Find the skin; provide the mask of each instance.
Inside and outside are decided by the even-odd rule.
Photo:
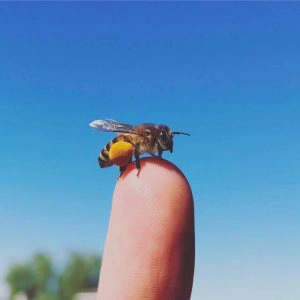
[[[134,162],[130,164],[117,182],[114,193],[109,227],[104,252],[98,290],[97,300],[169,300],[181,300],[190,299],[193,279],[195,247],[194,232],[194,213],[192,192],[186,179],[179,169],[168,161],[156,158],[141,159],[141,170],[138,177]]]

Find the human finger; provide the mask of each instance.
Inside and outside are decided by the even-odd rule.
[[[98,291],[98,300],[139,300],[143,299],[160,300],[164,299],[177,300],[190,299],[193,278],[194,264],[194,216],[192,192],[186,179],[180,170],[171,163],[165,160],[153,158],[141,159],[141,171],[138,177],[134,164],[130,165],[116,184],[113,200],[109,228],[105,246]]]

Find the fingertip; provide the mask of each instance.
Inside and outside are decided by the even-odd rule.
[[[160,196],[171,196],[177,196],[177,198],[181,198],[183,196],[188,199],[192,198],[192,194],[190,186],[185,176],[179,168],[175,165],[169,161],[161,158],[154,158],[148,157],[140,160],[141,166],[140,170],[136,170],[135,162],[131,163],[126,169],[118,181],[115,189],[122,189],[126,187],[134,190],[138,187],[140,187],[138,191],[143,192],[142,185],[145,185],[151,188],[155,192],[160,194]]]
[[[141,168],[139,175],[134,163],[130,164],[117,182],[114,193],[109,230],[105,248],[100,280],[99,291],[103,293],[101,299],[143,299],[146,295],[148,299],[188,299],[191,291],[194,263],[194,222],[193,199],[189,183],[181,171],[173,164],[168,161],[157,158],[143,158],[141,162]],[[126,261],[131,267],[120,268],[120,264]],[[109,286],[114,280],[114,291]],[[118,290],[117,286],[126,287],[125,289]]]
[[[121,207],[124,214],[128,209],[132,209],[130,213],[132,217],[136,214],[141,214],[145,217],[154,217],[165,216],[159,220],[166,223],[161,225],[167,226],[177,230],[181,223],[189,217],[185,216],[193,211],[193,200],[191,188],[186,178],[180,169],[170,162],[160,158],[145,158],[141,160],[141,167],[140,171],[137,170],[134,163],[130,164],[124,173],[118,181],[116,185],[113,198],[117,205]]]

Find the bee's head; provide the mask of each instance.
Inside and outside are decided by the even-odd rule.
[[[160,146],[163,151],[167,151],[168,149],[172,154],[173,150],[173,139],[174,135],[180,134],[189,135],[189,134],[181,132],[172,132],[169,127],[168,127],[164,125],[160,125],[159,128],[159,135],[158,139]]]
[[[160,125],[159,127],[159,131],[158,140],[160,148],[164,151],[165,151],[169,150],[172,154],[173,148],[173,142],[171,133],[170,129],[166,126],[164,125]]]

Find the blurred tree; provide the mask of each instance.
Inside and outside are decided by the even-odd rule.
[[[97,256],[85,256],[77,254],[73,254],[59,279],[59,300],[71,300],[74,295],[79,292],[89,289],[96,289],[98,284],[98,280],[101,262],[101,258]]]
[[[50,258],[43,254],[36,254],[33,259],[32,267],[35,278],[36,283],[40,292],[46,292],[51,278],[53,274],[52,265]]]
[[[55,294],[48,292],[40,292],[42,293],[38,293],[38,294],[35,298],[35,300],[57,300],[57,298]]]
[[[50,299],[50,293],[48,293],[48,287],[50,279],[53,274],[52,269],[52,264],[50,258],[43,254],[37,254],[30,263],[22,265],[17,265],[12,267],[7,276],[7,281],[10,287],[10,297],[12,298],[17,292],[21,292],[25,293],[29,300],[33,299]],[[41,295],[49,295],[45,298],[46,296]]]
[[[57,276],[53,271],[52,263],[49,257],[43,254],[36,254],[30,262],[26,264],[13,266],[9,271],[6,279],[10,287],[10,298],[11,300],[16,293],[23,292],[28,298],[28,300],[71,300],[74,295],[78,292],[90,289],[96,289],[98,284],[98,280],[101,262],[101,257],[94,255],[88,256],[76,254],[72,255],[61,275]]]
[[[99,276],[101,264],[102,260],[101,257],[95,255],[91,255],[86,257],[86,261],[88,272],[88,274],[86,284],[86,288],[96,289],[98,286]]]
[[[28,298],[29,299],[33,299],[34,296],[36,291],[35,277],[32,268],[28,265],[14,265],[10,270],[6,278],[7,281],[10,287],[10,298],[12,298],[15,294],[19,292],[23,292]]]

